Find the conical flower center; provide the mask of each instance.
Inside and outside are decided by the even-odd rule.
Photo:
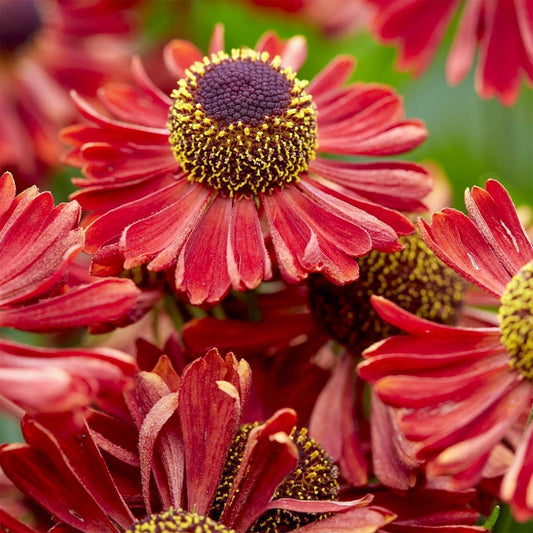
[[[2,53],[7,52],[12,52],[31,40],[34,35],[41,27],[41,16],[37,7],[35,0],[0,0],[0,50]]]
[[[227,527],[207,517],[202,516],[190,511],[176,511],[170,508],[170,510],[157,514],[152,515],[136,522],[125,533],[235,533],[233,529]]]
[[[284,480],[278,487],[272,499],[289,498],[304,500],[336,500],[339,488],[337,480],[338,470],[328,455],[313,439],[309,438],[307,428],[298,429],[294,428],[290,436],[298,448],[299,456],[298,465]],[[222,477],[210,514],[215,518],[220,517],[231,488],[244,453],[248,437],[252,429],[259,424],[255,423],[242,426],[237,434],[234,442],[229,451]],[[318,520],[328,518],[327,514],[294,513],[290,511],[274,509],[263,514],[249,529],[248,533],[284,533]]]
[[[509,282],[502,297],[499,312],[501,336],[501,341],[508,351],[510,361],[510,365],[533,382],[533,261],[529,261]]]
[[[203,183],[227,196],[267,193],[298,181],[300,174],[308,168],[308,162],[314,158],[316,141],[316,111],[310,95],[303,91],[308,82],[298,80],[290,67],[282,68],[279,56],[271,60],[266,52],[260,53],[246,49],[232,51],[231,56],[221,52],[192,65],[171,95],[175,100],[169,115],[170,144],[176,159],[188,174],[190,181]]]
[[[317,275],[310,278],[310,304],[313,315],[319,324],[336,340],[354,352],[359,352],[374,342],[401,332],[381,319],[371,305],[370,298],[373,293],[389,299],[401,307],[423,318],[449,325],[455,323],[462,305],[464,290],[464,283],[459,276],[438,259],[417,234],[400,238],[404,247],[401,251],[389,254],[375,251],[358,260],[360,268],[360,277],[353,283],[341,287],[333,285],[322,276]]]

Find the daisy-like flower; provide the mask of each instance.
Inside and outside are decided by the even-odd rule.
[[[59,530],[109,533],[154,531],[194,533],[198,531],[232,533],[269,531],[282,533],[291,531],[337,533],[348,527],[351,532],[374,532],[395,517],[385,509],[368,506],[371,496],[343,503],[336,500],[338,489],[336,469],[320,446],[308,437],[305,429],[296,429],[296,414],[290,409],[281,410],[265,422],[240,426],[239,421],[250,384],[249,367],[245,361],[238,362],[231,354],[223,358],[214,350],[190,364],[179,377],[165,356],[161,358],[153,372],[140,372],[133,387],[124,394],[132,416],[127,421],[96,410],[82,429],[57,416],[25,417],[22,424],[26,444],[7,444],[0,449],[0,462],[6,474],[22,492],[31,497],[52,515]]]
[[[2,259],[0,266],[0,326],[33,331],[54,331],[77,327],[110,323],[124,319],[132,311],[142,292],[129,280],[110,278],[68,287],[68,266],[84,246],[83,232],[79,225],[81,210],[76,201],[55,205],[52,195],[48,192],[39,193],[35,185],[16,196],[15,183],[12,175],[6,171],[0,179],[0,252]]]
[[[305,59],[306,43],[300,36],[283,42],[271,33],[263,36],[254,50],[243,48],[224,53],[221,26],[215,29],[207,57],[189,42],[174,40],[165,48],[166,65],[179,83],[169,97],[151,83],[137,58],[132,63],[137,86],[110,84],[98,93],[111,116],[103,115],[78,96],[74,96],[82,115],[90,122],[65,129],[62,137],[75,148],[66,156],[66,162],[83,168],[85,178],[74,181],[82,189],[74,195],[84,209],[94,212],[86,231],[86,251],[94,254],[93,273],[106,275],[147,263],[150,270],[167,271],[178,291],[186,293],[193,304],[217,303],[232,287],[237,290],[252,289],[271,276],[271,261],[264,242],[267,235],[271,240],[281,274],[288,282],[299,282],[311,272],[320,271],[338,285],[357,278],[358,268],[353,258],[365,254],[373,248],[390,253],[401,248],[396,235],[410,233],[413,225],[394,209],[418,210],[432,183],[423,168],[407,162],[346,162],[328,159],[325,154],[363,155],[368,156],[397,154],[416,147],[427,135],[421,121],[405,119],[401,98],[390,88],[374,84],[345,84],[353,68],[353,59],[341,56],[330,63],[310,84],[296,77],[295,71]]]
[[[427,476],[450,476],[448,485],[455,488],[471,486],[478,482],[492,450],[498,444],[515,421],[533,405],[533,247],[519,221],[513,204],[506,190],[497,181],[489,180],[485,189],[475,187],[465,195],[469,217],[453,209],[446,209],[434,215],[430,224],[420,220],[419,229],[426,242],[443,261],[469,281],[500,300],[498,327],[464,328],[439,325],[412,315],[385,299],[374,297],[373,303],[380,316],[409,334],[390,338],[369,348],[365,353],[366,361],[359,365],[359,374],[371,383],[382,401],[392,407],[393,421],[415,459],[425,461]],[[501,487],[501,498],[510,502],[517,519],[524,520],[533,516],[533,502],[530,487],[533,482],[531,466],[532,432],[529,428]]]
[[[398,41],[400,47],[399,68],[419,74],[425,70],[431,61],[455,13],[462,7],[461,21],[446,64],[446,76],[449,83],[454,86],[462,81],[471,69],[477,49],[479,45],[479,59],[476,71],[476,89],[482,98],[498,97],[503,104],[512,105],[518,97],[522,79],[533,83],[533,1],[527,0],[369,0],[377,9],[372,29],[385,42]]]
[[[125,77],[128,72],[120,68],[129,47],[132,25],[130,7],[138,0],[97,0],[89,2],[85,0],[0,0],[0,63],[2,74],[0,81],[0,113],[2,120],[0,127],[0,170],[16,170],[17,179],[30,185],[40,180],[46,167],[57,165],[62,147],[58,135],[58,130],[74,119],[75,109],[68,95],[68,89],[75,89],[83,95],[93,97],[97,88],[111,73]]]

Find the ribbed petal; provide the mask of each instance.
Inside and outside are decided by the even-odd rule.
[[[110,322],[118,319],[125,314],[132,308],[141,292],[131,280],[107,279],[88,284],[77,286],[61,295],[42,300],[37,303],[21,307],[10,308],[0,311],[0,325],[30,331],[53,331],[85,326],[102,322]]]
[[[530,80],[533,69],[533,61],[528,57],[522,41],[515,2],[498,1],[500,2],[488,2],[484,4],[485,11],[483,21],[485,25],[483,37],[480,42],[480,51],[479,64],[476,74],[476,88],[482,98],[488,98],[497,95],[501,102],[507,105],[512,105],[516,100],[520,91],[521,73],[529,68]]]
[[[500,183],[494,180],[489,180],[486,184],[486,190],[474,186],[471,192],[467,189],[465,193],[465,203],[469,214],[475,225],[511,276],[515,275],[526,263],[533,259],[533,247],[519,219],[513,203],[508,193]]]
[[[149,210],[155,213],[140,219],[126,228],[121,241],[124,252],[126,268],[132,268],[152,260],[150,264],[151,269],[157,271],[167,268],[173,264],[180,249],[190,233],[196,226],[209,199],[209,192],[202,187],[192,186],[185,181],[178,185],[168,188],[169,197],[161,196],[159,191],[147,199],[153,199],[155,209]],[[143,208],[141,199],[137,204],[141,212]]]
[[[197,223],[184,244],[179,254],[176,266],[175,279],[175,285],[177,290],[185,292],[193,305],[209,304],[218,302],[226,295],[230,288],[231,282],[228,271],[228,246],[232,207],[232,199],[217,196]]]
[[[220,519],[222,523],[234,529],[239,533],[244,533],[266,509],[277,487],[283,480],[297,465],[299,456],[298,449],[289,435],[296,423],[296,413],[288,408],[279,411],[263,424],[250,432],[244,453],[225,507]]]
[[[319,150],[322,152],[327,152],[339,154],[376,156],[393,155],[405,152],[414,149],[424,141],[428,134],[423,122],[416,120],[406,120],[398,122],[389,128],[381,130],[368,138],[352,138],[352,134],[345,134],[341,133],[337,138],[332,131],[330,135],[322,135],[319,130]]]
[[[123,231],[134,223],[154,213],[158,213],[168,206],[173,204],[179,199],[185,199],[186,195],[181,193],[189,188],[188,183],[175,183],[147,195],[135,201],[129,202],[107,212],[88,225],[85,231],[85,252],[94,253],[103,245],[112,242],[118,242]],[[131,261],[130,257],[133,253],[129,245],[127,259]],[[147,239],[150,245],[152,240]]]
[[[503,293],[507,284],[512,277],[501,263],[499,258],[488,244],[481,233],[467,216],[460,212],[450,208],[446,208],[439,213],[433,214],[430,225],[421,218],[418,223],[419,230],[426,243],[441,260],[467,280],[499,298]]]
[[[368,199],[382,206],[407,211],[417,211],[424,207],[421,201],[430,191],[433,182],[424,168],[411,163],[397,162],[358,163],[344,162],[318,158],[310,163],[310,171],[326,178],[331,181],[359,194]]]
[[[330,379],[315,402],[309,426],[310,436],[321,444],[334,461],[340,465],[343,477],[352,484],[357,486],[364,485],[367,481],[367,465],[363,454],[355,421],[353,387],[354,389],[353,376],[354,371],[350,356],[346,355],[336,365]]]
[[[272,277],[271,262],[265,246],[258,213],[253,200],[242,199],[233,202],[229,228],[227,258],[228,272],[233,288],[237,290],[254,289],[264,280],[268,280]]]
[[[372,458],[373,472],[380,482],[397,490],[407,490],[416,484],[416,476],[415,469],[422,463],[403,453],[403,449],[406,445],[402,436],[392,419],[392,414],[387,406],[381,401],[376,393],[372,391],[370,420],[371,428]]]
[[[98,93],[100,99],[107,109],[109,111],[121,120],[132,123],[138,123],[144,126],[160,127],[168,121],[169,105],[159,99],[155,99],[147,92],[131,85],[115,83],[110,83],[101,88]]]
[[[212,350],[203,358],[195,361],[189,365],[183,374],[179,391],[180,397],[178,412],[182,430],[186,469],[187,496],[190,508],[201,514],[206,514],[210,507],[216,492],[228,450],[234,439],[240,419],[242,398],[240,393],[239,370],[236,359],[230,354],[223,360],[216,350]]]
[[[329,200],[331,204],[329,209],[311,200],[309,196],[300,192],[298,188],[290,188],[262,199],[269,224],[269,228],[281,271],[284,278],[291,282],[297,282],[306,277],[308,272],[321,271],[335,283],[342,284],[358,278],[358,265],[350,256],[362,256],[370,250],[371,244],[370,234],[350,217],[341,214],[341,210],[336,208],[334,199],[323,195],[323,200]]]

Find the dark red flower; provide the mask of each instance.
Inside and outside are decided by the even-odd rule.
[[[425,70],[431,61],[455,13],[464,5],[460,23],[446,66],[446,75],[449,83],[455,85],[461,82],[472,67],[477,47],[479,47],[478,65],[476,71],[476,89],[482,98],[498,97],[503,104],[510,105],[517,100],[522,78],[529,83],[533,82],[533,2],[529,0],[418,0],[369,0],[378,10],[373,25],[375,33],[385,42],[398,42],[400,47],[399,68],[413,71],[418,74]]]
[[[107,324],[121,319],[132,310],[141,294],[132,281],[114,278],[102,279],[92,283],[75,285],[71,289],[66,282],[68,266],[83,247],[84,241],[83,230],[79,227],[80,207],[75,201],[54,206],[53,196],[48,192],[39,193],[38,189],[34,186],[15,196],[15,184],[12,175],[6,172],[0,179],[0,252],[2,259],[0,267],[0,326],[33,331],[52,331],[90,325]]]
[[[62,147],[58,135],[58,130],[73,120],[76,111],[68,95],[69,89],[75,89],[81,94],[92,97],[100,84],[111,76],[125,77],[127,73],[121,66],[129,50],[132,26],[132,14],[128,9],[138,0],[97,0],[89,2],[82,0],[2,0],[0,4],[1,13],[0,34],[2,73],[0,84],[0,113],[2,120],[0,127],[0,172],[7,169],[16,170],[17,179],[31,185],[40,181],[46,167],[57,165]]]
[[[317,444],[307,438],[304,430],[295,431],[296,415],[291,409],[280,410],[266,422],[239,427],[240,417],[250,384],[249,368],[245,361],[238,362],[231,354],[223,358],[214,350],[190,364],[179,377],[163,356],[153,372],[140,372],[133,387],[125,396],[133,419],[125,420],[95,410],[82,429],[72,425],[66,417],[43,415],[23,418],[22,429],[27,444],[7,444],[0,449],[0,462],[7,475],[19,489],[34,499],[52,515],[59,529],[88,532],[143,531],[141,524],[147,521],[158,523],[166,520],[182,526],[184,521],[210,525],[205,531],[251,532],[264,521],[275,531],[294,531],[285,524],[308,524],[297,531],[337,533],[350,524],[348,531],[376,531],[394,517],[385,509],[367,506],[372,497],[346,502],[333,501],[337,487],[330,461]],[[192,531],[181,526],[177,531]]]
[[[443,261],[465,278],[499,299],[499,327],[469,328],[438,325],[412,315],[386,300],[373,296],[373,303],[381,317],[409,334],[384,340],[365,351],[366,361],[359,365],[359,374],[371,383],[382,401],[393,409],[393,419],[416,459],[426,461],[427,476],[450,476],[449,487],[462,488],[477,484],[494,447],[503,439],[515,421],[532,406],[533,396],[533,247],[519,221],[508,193],[497,181],[488,180],[485,190],[475,187],[464,196],[470,218],[459,211],[448,209],[434,215],[430,224],[420,220],[419,227],[426,242]],[[502,487],[502,497],[511,503],[515,516],[522,521],[533,516],[533,501],[525,496],[525,486],[531,482],[531,468],[523,461],[531,452],[531,431],[527,432]]]
[[[308,85],[296,78],[292,68],[299,68],[306,55],[305,41],[299,36],[284,43],[271,33],[262,37],[255,50],[239,49],[225,55],[221,27],[216,27],[206,58],[191,42],[173,40],[165,49],[166,64],[179,83],[170,98],[151,83],[137,58],[132,63],[137,86],[116,84],[103,87],[98,95],[112,117],[103,115],[75,94],[80,113],[91,123],[67,127],[62,137],[75,148],[67,155],[66,162],[82,168],[86,177],[74,180],[81,190],[74,195],[84,209],[94,212],[86,231],[86,251],[94,254],[93,273],[105,275],[147,263],[150,270],[167,272],[177,290],[186,293],[193,304],[217,303],[232,287],[237,290],[253,289],[271,276],[271,260],[264,243],[266,236],[270,237],[282,277],[293,284],[305,278],[309,272],[320,271],[338,285],[357,278],[358,270],[354,257],[363,255],[373,248],[388,252],[400,249],[397,235],[412,232],[411,222],[395,210],[422,210],[421,199],[432,186],[424,169],[408,162],[344,162],[321,157],[325,153],[376,156],[402,153],[417,146],[427,136],[421,121],[405,120],[401,98],[390,88],[373,84],[344,85],[354,67],[352,58],[337,57]],[[255,79],[253,90],[247,89],[249,79]]]

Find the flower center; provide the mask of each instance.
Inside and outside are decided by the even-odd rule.
[[[515,275],[507,285],[502,297],[499,312],[501,336],[501,342],[506,347],[510,359],[509,364],[527,378],[533,382],[533,261],[530,261]]]
[[[197,513],[188,511],[176,511],[171,508],[167,511],[152,515],[134,523],[125,533],[235,533],[234,530],[216,522],[210,518],[199,515]]]
[[[316,275],[310,278],[310,290],[309,294],[311,310],[317,322],[336,340],[357,354],[371,344],[388,336],[401,333],[398,329],[382,320],[371,305],[370,298],[372,294],[383,296],[417,316],[452,326],[456,321],[462,305],[465,285],[459,276],[437,258],[417,233],[400,239],[404,247],[401,251],[391,254],[374,251],[359,259],[360,275],[357,281],[341,287],[333,285],[322,276]]]
[[[272,499],[289,498],[304,500],[336,500],[339,488],[337,467],[333,464],[332,460],[316,441],[310,438],[306,427],[299,430],[294,428],[290,435],[299,450],[299,460],[296,467],[284,480],[278,487]],[[231,488],[244,453],[248,437],[252,429],[259,424],[255,423],[242,426],[237,434],[233,444],[230,448],[219,487],[210,514],[215,518],[220,517]],[[282,533],[294,530],[309,523],[327,518],[328,514],[297,513],[278,509],[266,511],[250,528],[247,533]]]
[[[316,143],[316,112],[311,96],[304,91],[307,83],[296,78],[290,67],[281,68],[281,59],[277,56],[271,60],[266,52],[260,53],[246,49],[232,50],[232,55],[220,52],[193,64],[186,72],[186,77],[178,81],[178,88],[172,92],[173,104],[170,109],[168,127],[170,131],[169,139],[175,158],[189,175],[189,181],[203,183],[228,196],[268,193],[299,181],[300,174],[308,169],[308,162],[314,158]]]
[[[0,0],[0,51],[9,53],[13,52],[18,48],[30,41],[35,34],[41,27],[41,16],[34,0]]]

